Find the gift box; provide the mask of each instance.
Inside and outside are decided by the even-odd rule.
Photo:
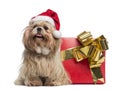
[[[89,57],[84,57],[86,58],[81,59],[81,61],[76,61],[76,59],[73,54],[72,56],[70,53],[71,50],[79,47],[82,48],[83,46],[81,47],[82,44],[81,43],[78,39],[79,38],[64,38],[66,37],[62,38],[61,51],[62,54],[60,55],[64,55],[63,51],[64,53],[65,51],[68,58],[62,57],[62,59],[64,67],[66,70],[68,74],[69,75],[72,82],[72,84],[103,84],[105,83],[105,51],[102,51],[102,53],[104,57],[104,59],[101,60],[103,60],[101,64],[99,66],[93,67],[90,66],[90,61]]]

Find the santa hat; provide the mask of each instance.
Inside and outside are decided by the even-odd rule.
[[[60,23],[57,13],[49,9],[47,11],[40,14],[34,17],[30,20],[30,23],[32,23],[36,21],[46,21],[50,23],[54,26],[55,26],[56,30],[53,31],[53,36],[56,38],[60,38],[61,36],[61,32],[59,31],[60,27]]]

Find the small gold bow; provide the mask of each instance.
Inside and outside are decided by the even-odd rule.
[[[106,49],[107,51],[108,47],[107,42],[105,37],[102,35],[99,37],[95,39],[94,40],[90,32],[87,32],[85,31],[81,33],[77,36],[77,38],[82,45],[77,47],[68,49],[61,52],[61,54],[62,60],[66,60],[68,59],[75,58],[77,62],[79,62],[83,60],[84,59],[88,58],[89,64],[89,65],[93,79],[94,83],[96,83],[99,79],[102,82],[104,82],[104,77],[103,79],[102,74],[100,68],[101,64],[103,63],[105,58],[103,54]]]

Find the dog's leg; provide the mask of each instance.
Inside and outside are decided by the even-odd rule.
[[[26,78],[24,82],[25,85],[28,86],[42,86],[43,84],[40,78],[38,77],[29,77],[31,78]]]
[[[24,80],[20,77],[19,77],[15,80],[14,84],[15,82],[15,85],[24,85]]]

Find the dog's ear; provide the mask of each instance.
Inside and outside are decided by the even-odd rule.
[[[29,27],[28,26],[24,29],[23,40],[22,41],[26,49],[28,47],[28,43],[27,43],[29,36]]]
[[[30,34],[31,30],[30,26],[28,26],[23,30],[25,30],[23,36],[23,40],[22,41],[26,49],[32,50],[34,46],[34,44],[32,40],[31,39],[30,35],[31,33]]]

